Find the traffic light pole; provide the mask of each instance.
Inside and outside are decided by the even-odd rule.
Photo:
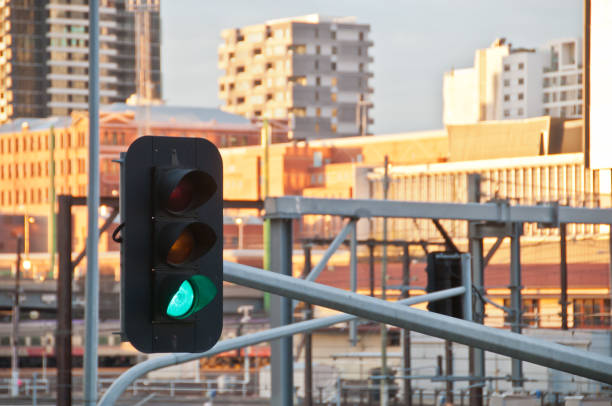
[[[87,202],[88,210],[87,263],[85,325],[85,343],[83,371],[84,375],[84,406],[92,406],[96,404],[97,399],[98,337],[99,299],[99,280],[98,247],[99,240],[98,227],[98,211],[100,204],[100,173],[99,162],[100,158],[99,117],[100,92],[99,57],[99,1],[89,1],[89,81],[88,85],[89,91],[88,100],[89,106],[89,146],[88,189]]]

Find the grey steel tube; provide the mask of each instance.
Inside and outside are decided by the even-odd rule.
[[[88,208],[87,266],[86,291],[84,374],[84,402],[86,406],[95,405],[97,401],[98,333],[99,284],[98,251],[99,236],[98,231],[98,211],[100,202],[99,137],[99,15],[99,1],[89,1],[89,115],[89,163],[87,204]]]
[[[434,313],[408,308],[369,297],[327,286],[273,273],[262,273],[259,269],[243,265],[224,262],[224,280],[281,295],[290,296],[296,299],[348,313],[367,319],[378,321],[459,343],[479,348],[599,381],[612,384],[612,358],[601,354],[590,353],[559,344],[521,335],[503,330],[484,326],[479,324]]]
[[[215,355],[219,353],[276,339],[286,336],[311,331],[356,319],[355,315],[341,314],[322,318],[300,322],[226,340],[218,343],[211,349],[205,352],[193,354],[189,353],[170,354],[147,360],[132,367],[119,376],[100,399],[99,406],[106,406],[113,405],[134,380],[147,373],[161,368]],[[406,306],[430,301],[439,300],[465,293],[463,286],[442,291],[414,297],[399,301],[398,303]]]

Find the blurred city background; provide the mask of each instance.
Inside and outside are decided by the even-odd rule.
[[[147,357],[119,338],[119,244],[110,237],[120,220],[112,204],[119,197],[119,156],[140,135],[203,137],[220,147],[224,165],[224,200],[260,201],[268,197],[293,195],[316,198],[379,199],[431,202],[505,202],[512,204],[611,208],[612,158],[589,165],[589,144],[584,142],[585,51],[583,1],[442,2],[325,2],[268,4],[240,1],[217,4],[196,1],[100,0],[100,193],[109,203],[99,209],[99,223],[111,225],[100,237],[100,329],[99,344],[100,388],[106,388],[118,374]],[[88,0],[0,0],[0,224],[0,404],[9,392],[12,352],[17,348],[23,398],[53,399],[56,383],[58,296],[57,236],[66,235],[57,219],[58,195],[86,196],[88,177]],[[523,333],[610,356],[612,352],[611,317],[610,226],[597,224],[525,224],[521,239],[522,313]],[[381,297],[382,240],[402,242],[388,247],[387,301],[401,298],[404,272],[409,269],[410,296],[426,293],[426,253],[443,249],[449,237],[460,251],[468,251],[468,223],[458,220],[389,219],[386,237],[379,218],[358,221],[358,293]],[[270,346],[262,344],[151,373],[130,390],[134,400],[156,394],[238,403],[259,400],[266,405],[270,395]],[[381,329],[378,323],[360,322],[357,343],[351,346],[346,323],[312,332],[312,404],[379,404],[371,389],[379,386]],[[85,265],[87,214],[84,206],[72,207],[72,330],[73,398],[81,392]],[[484,238],[486,257],[484,325],[508,329],[512,321],[503,309],[510,306],[510,240]],[[224,259],[248,265],[263,267],[263,210],[230,208],[224,211]],[[610,386],[527,363],[524,367],[524,394],[558,405],[571,395],[609,395]],[[268,302],[262,292],[230,284],[224,287],[224,339],[269,328]],[[468,347],[455,344],[450,352],[444,341],[413,332],[410,339],[413,375],[468,375]],[[301,276],[307,255],[314,265],[343,226],[342,217],[304,216],[293,223],[294,275]],[[487,353],[487,397],[510,389],[510,358]],[[448,401],[450,380],[414,379],[411,384],[413,404]],[[349,246],[342,246],[316,281],[349,290]],[[404,332],[392,326],[387,335],[389,368],[401,375]],[[296,399],[304,399],[305,338],[294,338]],[[451,383],[455,405],[467,400],[468,381]],[[392,399],[402,403],[406,389],[404,380],[393,379]],[[18,336],[13,323],[17,274],[20,288]],[[478,198],[468,192],[470,174],[480,174]],[[566,262],[567,286],[561,291],[562,262]],[[329,309],[314,307],[314,318],[333,313]],[[305,306],[296,307],[295,319],[305,318]]]

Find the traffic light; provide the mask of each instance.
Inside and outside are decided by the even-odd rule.
[[[461,257],[461,253],[437,252],[432,252],[427,255],[427,265],[426,269],[428,280],[426,289],[428,293],[452,288],[462,286]],[[434,312],[458,318],[463,318],[463,296],[459,295],[451,298],[429,302],[427,306],[428,310]]]
[[[123,336],[141,352],[200,352],[209,349],[217,342],[222,330],[222,206],[222,161],[218,149],[206,139],[150,136],[144,136],[131,144],[124,158],[121,183],[121,210],[123,225],[121,232],[121,319]]]

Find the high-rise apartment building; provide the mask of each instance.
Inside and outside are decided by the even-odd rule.
[[[88,0],[0,0],[0,123],[20,117],[66,116],[74,110],[88,109],[88,23]],[[102,104],[123,102],[137,91],[138,72],[145,72],[152,98],[159,98],[161,94],[159,0],[102,0],[100,10],[100,95]],[[137,20],[147,29],[148,48],[144,58],[137,58]]]
[[[373,76],[368,67],[373,60],[368,51],[374,43],[369,39],[370,25],[358,24],[354,18],[327,18],[315,14],[299,17],[269,21],[263,24],[222,31],[223,44],[219,46],[219,67],[225,72],[219,80],[219,96],[224,102],[223,110],[255,118],[289,119],[290,138],[299,139],[310,139],[367,134],[367,126],[373,122],[368,112],[373,107],[370,98],[373,91],[368,82]]]
[[[489,120],[519,119],[546,115],[562,118],[578,118],[582,116],[582,84],[581,43],[580,39],[567,39],[553,41],[538,49],[513,48],[502,39],[494,42],[491,47],[477,51],[473,68],[455,70],[445,73],[443,89],[444,101],[444,116],[443,120],[445,125],[466,124]]]

